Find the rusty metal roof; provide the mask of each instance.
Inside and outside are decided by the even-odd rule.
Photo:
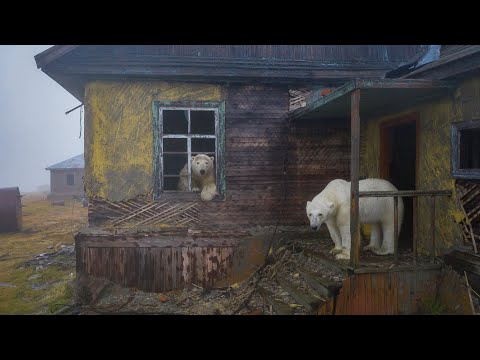
[[[449,94],[456,85],[451,82],[435,80],[391,79],[383,79],[367,80],[357,79],[347,83],[342,86],[337,88],[327,95],[323,96],[321,90],[312,92],[306,100],[306,106],[292,111],[289,116],[292,119],[323,119],[350,118],[351,104],[350,93],[356,89],[361,89],[360,96],[360,110],[361,116],[376,116],[389,113],[397,112],[420,103]]]
[[[56,164],[50,166],[45,169],[47,170],[51,170],[70,169],[82,169],[85,167],[84,160],[84,154],[81,154]]]

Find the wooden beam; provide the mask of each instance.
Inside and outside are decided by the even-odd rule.
[[[351,95],[351,198],[350,221],[351,247],[350,258],[351,264],[355,269],[359,264],[359,247],[360,235],[359,212],[359,172],[360,150],[360,89],[355,89]]]

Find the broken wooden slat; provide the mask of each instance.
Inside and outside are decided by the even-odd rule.
[[[257,290],[262,297],[268,304],[272,306],[273,310],[279,315],[293,315],[293,310],[285,303],[281,301],[274,298],[274,294],[270,291],[264,288],[259,286]]]
[[[321,305],[326,301],[316,298],[304,292],[289,281],[285,279],[278,279],[277,281],[290,295],[296,301],[300,304],[304,306],[309,312],[313,312]]]
[[[349,266],[345,265],[338,263],[338,264],[333,261],[326,258],[325,257],[322,253],[306,249],[305,251],[304,249],[304,254],[311,257],[314,257],[316,260],[318,262],[332,270],[345,276],[349,275],[349,270],[354,270]]]
[[[342,286],[341,282],[332,281],[323,277],[317,273],[311,272],[301,267],[297,267],[297,270],[305,281],[317,291],[322,297],[330,298],[337,295],[339,291]]]

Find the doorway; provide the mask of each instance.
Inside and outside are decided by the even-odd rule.
[[[389,181],[399,190],[416,190],[416,179],[418,160],[418,117],[413,115],[412,116],[404,117],[383,123],[380,127],[380,177]],[[399,238],[398,249],[412,249],[413,245],[413,198],[409,197],[404,197],[404,219]]]

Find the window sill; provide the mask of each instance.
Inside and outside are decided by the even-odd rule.
[[[470,170],[459,170],[452,172],[452,177],[458,179],[480,179],[480,169],[472,169]]]
[[[225,196],[216,195],[211,201],[203,201],[200,196],[200,193],[195,193],[176,191],[168,191],[159,194],[155,200],[173,201],[186,202],[220,202],[225,201]]]

